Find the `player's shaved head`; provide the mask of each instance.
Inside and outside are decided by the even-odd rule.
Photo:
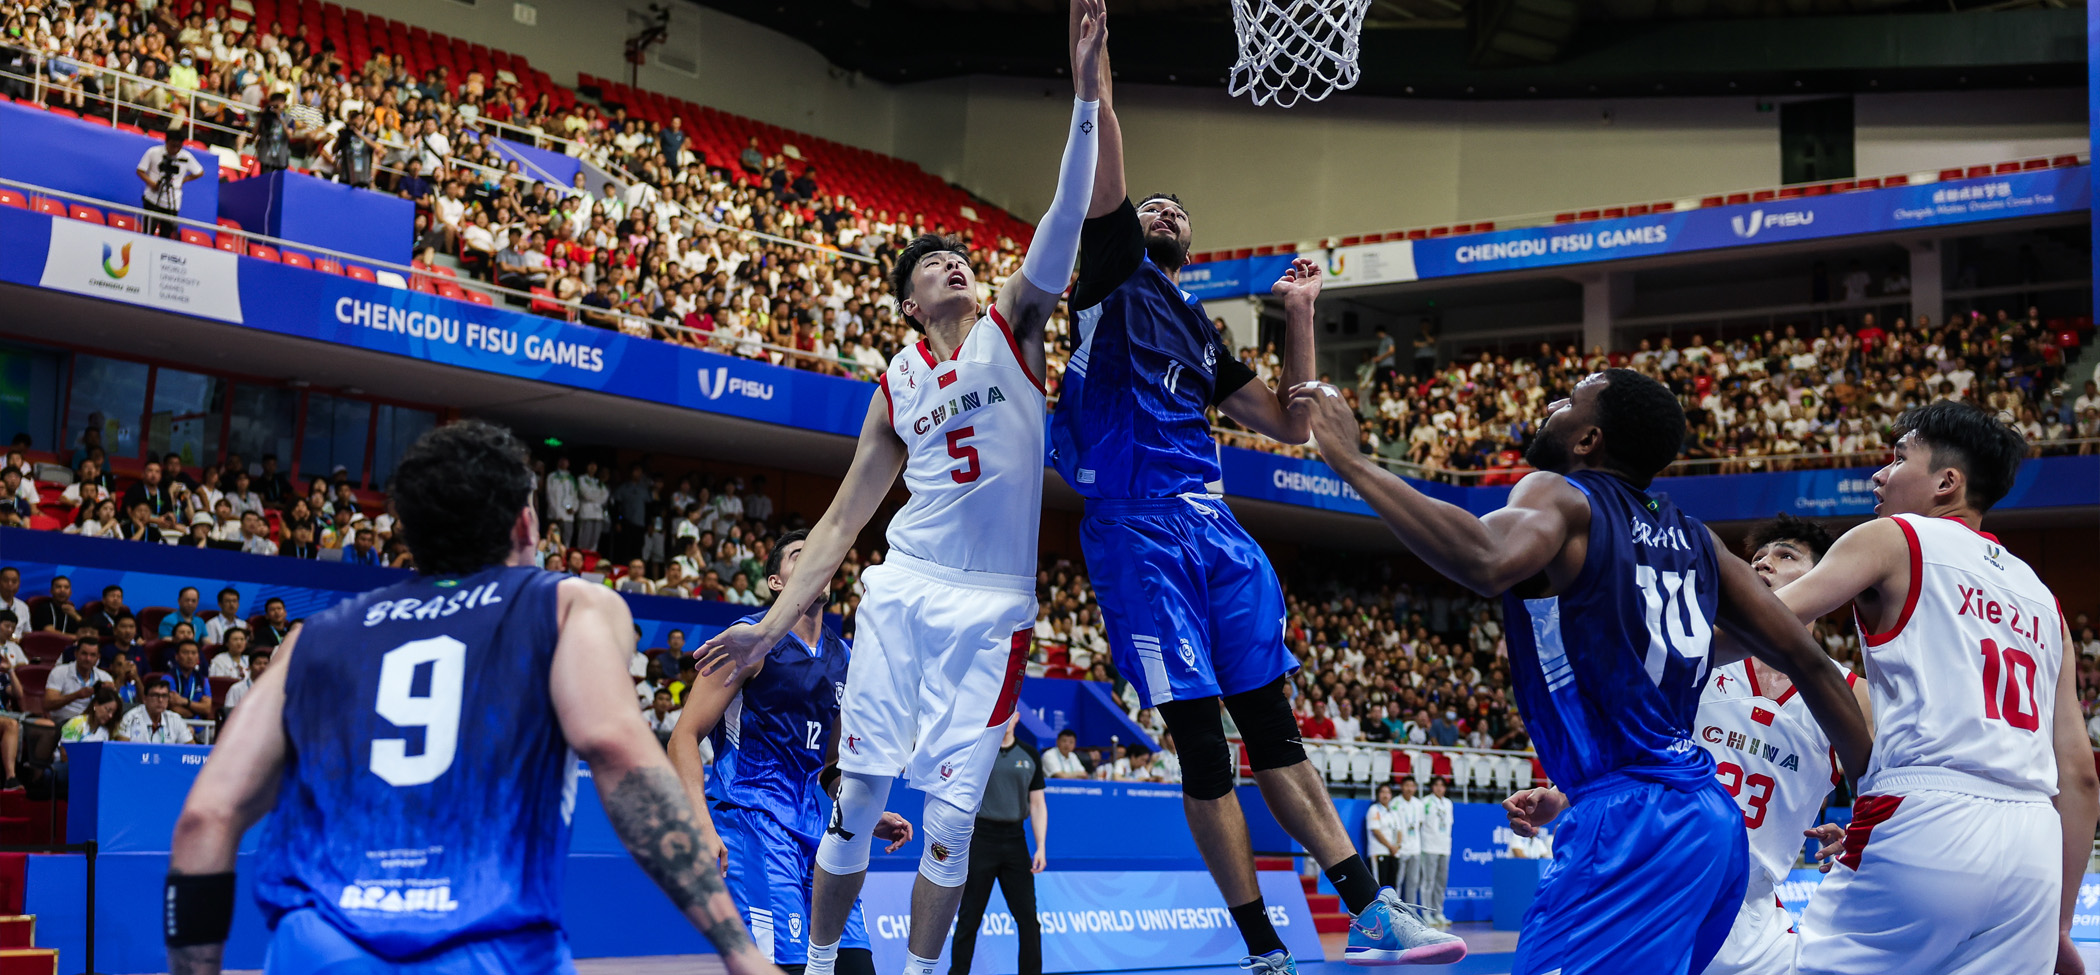
[[[428,431],[411,446],[399,462],[390,494],[398,520],[398,530],[411,552],[416,569],[426,575],[465,575],[505,561],[511,548],[511,530],[530,499],[534,484],[525,447],[506,428],[477,420],[462,420]]]

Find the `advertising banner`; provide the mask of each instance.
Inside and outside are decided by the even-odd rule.
[[[50,220],[50,241],[38,283],[44,287],[234,323],[243,322],[239,289],[240,259],[234,254],[75,220]]]
[[[1237,965],[1246,949],[1211,876],[1203,870],[1072,873],[1048,872],[1036,876],[1037,915],[1042,928],[1043,972],[1090,972]],[[916,872],[870,872],[862,892],[864,917],[877,971],[901,971],[907,960],[911,890]],[[1271,922],[1293,955],[1301,959],[1321,959],[1322,949],[1299,878],[1287,871],[1263,871],[1258,878]],[[970,970],[995,975],[1017,972],[1017,928],[1002,891],[995,890],[981,923]],[[953,937],[944,940],[942,959],[949,958]]]
[[[2090,167],[2077,166],[1817,196],[1409,241],[1391,241],[1311,253],[1325,260],[1331,289],[1615,260],[2082,211],[2091,205]],[[1250,262],[1276,259],[1256,258],[1191,265],[1182,272],[1183,287],[1204,298],[1265,293],[1275,277],[1256,274]]]

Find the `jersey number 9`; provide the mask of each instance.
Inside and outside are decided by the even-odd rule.
[[[370,770],[396,788],[427,784],[447,771],[455,759],[463,694],[465,645],[452,637],[442,636],[408,642],[383,654],[375,705],[377,715],[401,728],[423,727],[423,748],[419,755],[408,755],[408,738],[374,738],[370,748]],[[425,693],[414,695],[417,671],[427,663],[430,667]]]

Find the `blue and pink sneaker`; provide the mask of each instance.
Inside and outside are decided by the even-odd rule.
[[[1465,958],[1468,948],[1463,938],[1431,928],[1425,919],[1427,909],[1402,901],[1393,887],[1381,889],[1378,900],[1356,917],[1350,927],[1345,959],[1348,964],[1370,966],[1417,964],[1450,964]]]

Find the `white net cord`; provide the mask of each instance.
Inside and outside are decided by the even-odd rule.
[[[1230,92],[1233,96],[1248,94],[1256,105],[1272,103],[1287,108],[1302,100],[1319,101],[1335,91],[1353,87],[1359,79],[1359,39],[1369,0],[1232,0],[1239,45],[1238,58],[1231,71]]]

